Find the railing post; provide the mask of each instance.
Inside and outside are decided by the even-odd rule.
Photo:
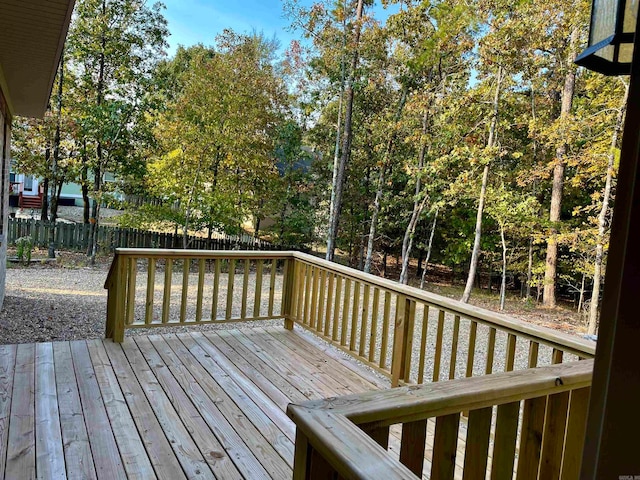
[[[108,287],[107,314],[107,319],[105,337],[110,338],[115,342],[121,343],[124,339],[124,332],[125,328],[124,321],[125,311],[127,274],[125,261],[128,259],[120,255],[116,254],[114,258],[114,269],[110,275]]]
[[[286,259],[285,264],[283,284],[283,303],[282,314],[285,319],[285,328],[288,330],[292,330],[294,326],[294,314],[293,310],[294,298],[297,294],[295,289],[297,288],[295,274],[295,258],[291,257]]]
[[[394,329],[394,343],[392,361],[392,387],[396,387],[400,385],[400,380],[408,381],[410,377],[412,347],[413,335],[413,329],[415,318],[415,303],[403,295],[399,295],[397,300],[396,315]]]

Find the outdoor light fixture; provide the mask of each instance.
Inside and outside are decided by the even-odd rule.
[[[577,57],[575,63],[588,69],[607,75],[629,75],[634,46],[634,38],[639,0],[592,0],[592,7],[589,40],[587,49]]]

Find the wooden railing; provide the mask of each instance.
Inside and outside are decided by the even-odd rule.
[[[445,379],[485,375],[500,371],[512,371],[592,357],[595,353],[595,343],[556,331],[533,325],[375,276],[319,259],[311,255],[295,253],[292,317],[295,322],[312,331],[334,345],[391,378],[393,384],[435,382]]]
[[[119,342],[123,342],[125,329],[265,320],[289,317],[287,310],[290,297],[284,293],[292,290],[289,270],[294,266],[292,254],[277,252],[164,250],[154,249],[117,249],[105,286],[108,290],[106,337]]]
[[[294,480],[321,478],[365,479],[382,478],[389,480],[427,477],[433,479],[478,479],[488,477],[495,479],[525,479],[578,478],[581,454],[585,436],[586,413],[594,361],[587,360],[514,372],[499,373],[483,377],[457,379],[433,384],[405,387],[288,406],[288,413],[297,425],[294,471]],[[458,442],[465,442],[465,447],[460,451]],[[463,412],[469,419],[461,422]]]
[[[275,319],[284,318],[289,329],[295,323],[311,331],[390,378],[393,386],[491,374],[495,372],[517,370],[593,357],[596,344],[560,332],[536,326],[349,268],[298,252],[204,251],[144,249],[118,249],[105,285],[108,290],[107,336],[121,342],[127,328]]]

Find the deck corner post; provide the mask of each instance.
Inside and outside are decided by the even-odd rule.
[[[297,294],[295,290],[296,286],[295,271],[295,258],[292,256],[285,261],[283,287],[283,294],[284,298],[283,305],[283,310],[282,314],[285,320],[284,327],[288,330],[293,330],[294,326],[293,309],[294,298]]]
[[[126,263],[127,258],[120,255],[116,254],[113,261],[114,262],[113,269],[110,273],[106,286],[108,290],[107,311],[107,316],[105,337],[110,338],[115,342],[122,343],[124,340],[124,333],[125,327],[124,322],[126,295]]]
[[[403,295],[398,296],[394,329],[393,349],[391,373],[392,373],[392,387],[398,387],[401,380],[408,381],[410,376],[412,346],[413,326],[415,319],[415,303]]]
[[[306,480],[309,476],[312,449],[305,434],[301,432],[300,428],[296,427],[293,474],[293,480]]]

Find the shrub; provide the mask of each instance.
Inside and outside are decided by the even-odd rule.
[[[24,264],[28,264],[30,262],[34,245],[33,240],[31,236],[25,236],[17,239],[16,241],[17,257],[20,262]]]

